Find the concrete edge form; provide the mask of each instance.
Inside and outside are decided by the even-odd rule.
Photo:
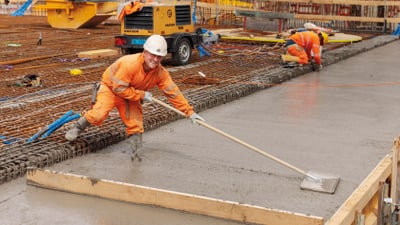
[[[384,224],[384,220],[390,217],[393,212],[391,205],[385,203],[383,199],[396,199],[397,185],[398,155],[400,151],[400,137],[394,141],[392,152],[386,155],[369,174],[364,180],[326,223],[322,217],[257,206],[196,195],[126,183],[77,175],[74,174],[35,168],[29,168],[26,177],[28,185],[54,190],[132,203],[149,205],[223,219],[241,222],[258,224],[319,225]],[[392,209],[387,211],[388,207]]]
[[[367,221],[375,221],[372,223],[367,224],[376,224],[376,222],[380,216],[374,213],[374,211],[378,211],[378,199],[380,187],[379,188],[380,183],[384,182],[390,177],[391,171],[391,155],[389,154],[384,158],[360,185],[336,212],[327,222],[326,225],[336,225],[353,224],[356,220],[355,218],[356,214],[361,212],[365,217]]]
[[[397,172],[399,163],[398,159],[400,147],[400,138],[397,138],[394,142],[392,149],[392,152],[385,156],[369,174],[364,180],[335,213],[324,225],[340,225],[363,224],[386,224],[384,220],[391,217],[393,209],[388,212],[382,209],[385,207],[384,198],[390,199],[396,203],[398,188],[397,184],[398,178]],[[362,216],[364,223],[359,223]],[[390,194],[387,190],[391,190]]]
[[[38,187],[84,195],[99,197],[114,200],[138,204],[144,204],[188,212],[196,214],[237,221],[241,222],[261,224],[312,225],[323,225],[323,217],[311,216],[297,213],[234,202],[195,195],[165,190],[126,183],[94,178],[66,173],[40,169],[30,168],[27,172],[27,184]]]

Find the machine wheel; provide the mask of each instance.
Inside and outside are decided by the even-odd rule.
[[[183,38],[179,40],[178,40],[174,50],[175,50],[172,54],[172,64],[178,66],[188,64],[192,54],[192,50],[190,42],[187,38]]]

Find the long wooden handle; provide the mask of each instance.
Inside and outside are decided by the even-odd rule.
[[[307,176],[307,173],[304,171],[282,160],[259,149],[226,133],[216,128],[215,128],[208,124],[202,121],[198,120],[197,119],[196,123],[211,130],[240,144],[256,152],[273,160],[297,172],[303,175]],[[152,100],[157,103],[181,115],[185,117],[187,116],[182,112],[171,106],[153,97],[152,96]]]

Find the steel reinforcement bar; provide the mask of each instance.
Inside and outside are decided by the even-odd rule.
[[[77,141],[68,143],[64,139],[66,128],[61,128],[51,137],[30,143],[20,141],[13,144],[3,146],[0,152],[0,183],[4,183],[21,176],[25,175],[28,167],[33,167],[42,168],[72,158],[100,150],[105,147],[123,140],[126,138],[123,124],[118,117],[111,116],[101,127],[90,127]],[[286,81],[312,71],[310,67],[299,67],[294,69],[277,68],[273,69],[263,68],[238,76],[231,80],[224,81],[217,85],[205,85],[195,89],[189,89],[183,92],[198,113],[199,112],[240,98],[251,94],[258,91]],[[387,35],[374,38],[342,48],[330,51],[324,54],[324,63],[328,65],[362,52],[389,43],[398,39],[396,36]],[[143,104],[145,130],[151,130],[181,118],[180,116],[167,110],[164,108],[155,104]],[[161,100],[166,100],[160,97]]]

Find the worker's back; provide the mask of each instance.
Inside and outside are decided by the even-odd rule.
[[[319,48],[320,43],[318,35],[315,32],[311,31],[306,31],[302,32],[297,32],[289,37],[292,40],[298,45],[306,49],[307,50],[311,50],[313,47],[313,45],[318,45]]]

